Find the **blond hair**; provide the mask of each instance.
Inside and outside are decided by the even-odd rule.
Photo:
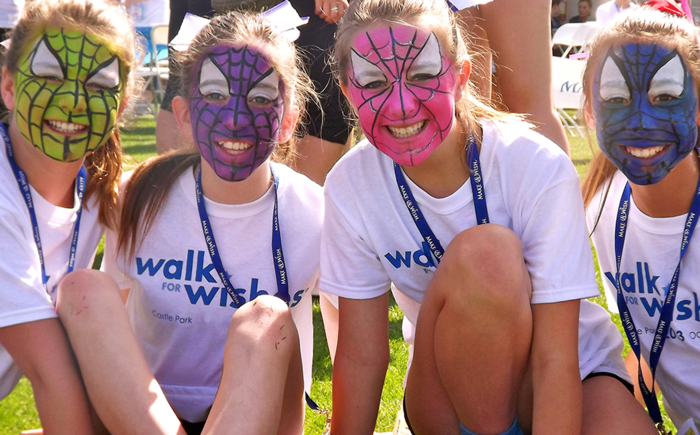
[[[33,42],[49,28],[75,29],[96,36],[107,44],[118,55],[123,71],[122,105],[128,100],[129,96],[135,94],[139,83],[136,77],[135,39],[133,27],[127,15],[117,7],[103,0],[28,0],[19,19],[12,31],[10,46],[4,57],[4,65],[11,74],[16,74],[28,44]],[[110,137],[104,145],[87,155],[85,163],[89,176],[85,194],[85,203],[88,204],[91,197],[96,194],[99,206],[99,222],[111,228],[115,228],[118,212],[118,203],[117,194],[122,172],[122,152],[120,141],[119,127],[115,126]]]
[[[464,28],[458,24],[457,18],[444,0],[353,0],[339,24],[333,57],[336,76],[344,86],[348,85],[350,66],[350,50],[357,35],[364,29],[379,22],[425,29],[430,29],[438,35],[446,49],[454,66],[459,70],[465,63],[470,61],[468,46],[469,39]],[[476,131],[479,117],[495,121],[507,121],[518,117],[495,109],[478,94],[471,80],[467,82],[464,96],[457,102],[455,111],[458,122],[466,131]]]

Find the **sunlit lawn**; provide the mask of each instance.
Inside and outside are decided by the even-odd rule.
[[[377,431],[391,431],[403,395],[402,384],[408,356],[408,349],[401,336],[402,313],[392,298],[390,313],[390,334],[391,360],[382,397],[382,402],[377,427]],[[22,430],[36,428],[40,426],[34,403],[30,384],[24,377],[13,393],[0,403],[0,434],[17,434]],[[325,339],[317,301],[314,301],[314,352],[312,397],[323,407],[331,407],[331,386],[332,368]],[[122,131],[123,150],[133,158],[127,160],[127,164],[142,161],[155,154],[155,121],[152,116],[143,116],[128,129]],[[591,159],[591,152],[586,139],[570,137],[572,159],[581,177],[585,164]],[[325,418],[307,410],[306,433],[310,435],[322,434]],[[619,316],[614,314],[613,318],[621,330]],[[596,302],[605,306],[602,295]],[[601,287],[600,275],[597,271],[598,283]],[[625,353],[630,349],[626,345]]]

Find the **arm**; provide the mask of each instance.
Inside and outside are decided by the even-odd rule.
[[[52,318],[0,328],[0,343],[10,354],[21,370],[31,383],[38,412],[45,433],[73,435],[93,433],[89,405],[79,372],[73,360],[69,342],[58,319]]]
[[[320,308],[322,316],[326,338],[332,363],[334,363],[337,346],[338,336],[338,331],[339,313],[338,309],[329,298],[327,294],[320,292],[319,297]],[[336,305],[337,303],[337,296],[336,298]]]
[[[338,345],[333,373],[333,413],[331,431],[333,435],[356,434],[372,434],[375,428],[384,380],[390,357],[389,346],[388,315],[389,297],[387,293],[375,298],[364,300],[339,299],[339,324]]]
[[[533,337],[531,353],[533,384],[533,435],[549,434],[580,434],[582,414],[582,391],[578,360],[578,324],[580,300],[569,301],[547,304],[533,304]]]

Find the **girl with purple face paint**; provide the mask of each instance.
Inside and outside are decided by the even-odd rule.
[[[565,152],[515,117],[498,112],[482,104],[468,86],[470,64],[460,28],[443,0],[360,0],[352,2],[339,28],[335,54],[341,86],[357,114],[367,140],[353,148],[332,170],[324,187],[326,208],[321,249],[320,288],[339,297],[339,331],[333,378],[333,435],[373,433],[388,358],[388,311],[390,287],[405,316],[403,334],[412,347],[403,400],[406,420],[414,434],[591,434],[654,433],[654,427],[628,391],[627,374],[621,356],[622,340],[605,309],[582,299],[599,295],[585,226],[579,179]]]
[[[611,22],[595,39],[584,75],[584,86],[586,117],[596,132],[600,151],[594,157],[583,189],[589,227],[596,249],[608,304],[611,310],[619,312],[632,349],[628,356],[630,373],[638,388],[638,400],[647,406],[650,416],[656,421],[660,418],[654,380],[663,393],[665,409],[681,433],[700,433],[700,380],[697,375],[700,358],[697,309],[698,239],[693,233],[700,204],[698,150],[698,95],[700,80],[700,42],[696,27],[689,23],[677,7],[667,2],[656,1],[654,7],[673,12],[678,16],[643,7]],[[646,378],[640,381],[643,366]],[[695,432],[685,432],[691,426]]]
[[[120,231],[107,233],[104,271],[79,274],[60,288],[59,312],[74,346],[95,409],[111,433],[146,434],[302,434],[304,425],[304,391],[309,391],[312,348],[311,293],[318,277],[320,231],[323,208],[320,187],[278,162],[291,153],[297,118],[310,82],[298,68],[294,45],[260,16],[231,13],[213,19],[194,39],[180,60],[183,77],[183,94],[172,102],[181,131],[191,134],[196,149],[157,157],[139,166],[123,186]],[[108,348],[95,344],[109,342]]]

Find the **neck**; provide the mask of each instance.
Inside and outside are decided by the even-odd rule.
[[[682,161],[662,180],[656,184],[646,185],[638,185],[630,183],[633,197],[638,208],[646,215],[658,218],[678,216],[688,213],[691,204],[694,197],[700,172],[698,162],[698,155],[694,151]]]
[[[63,162],[57,161],[45,155],[37,148],[26,140],[19,131],[12,117],[9,124],[9,134],[16,164],[23,170],[30,185],[47,201],[56,206],[70,208],[74,206],[74,183],[85,157],[73,162]]]
[[[249,177],[242,181],[237,181],[233,182],[224,180],[217,176],[215,172],[207,162],[201,159],[202,177],[202,189],[205,196],[209,199],[216,202],[226,204],[242,204],[251,202],[256,200],[263,196],[270,186],[271,180],[271,172],[268,160],[264,163],[253,172]]]
[[[412,181],[433,197],[438,198],[444,198],[455,192],[466,182],[470,173],[465,151],[466,143],[466,137],[461,126],[454,119],[453,127],[447,137],[424,162],[415,166],[402,166],[405,173]]]

